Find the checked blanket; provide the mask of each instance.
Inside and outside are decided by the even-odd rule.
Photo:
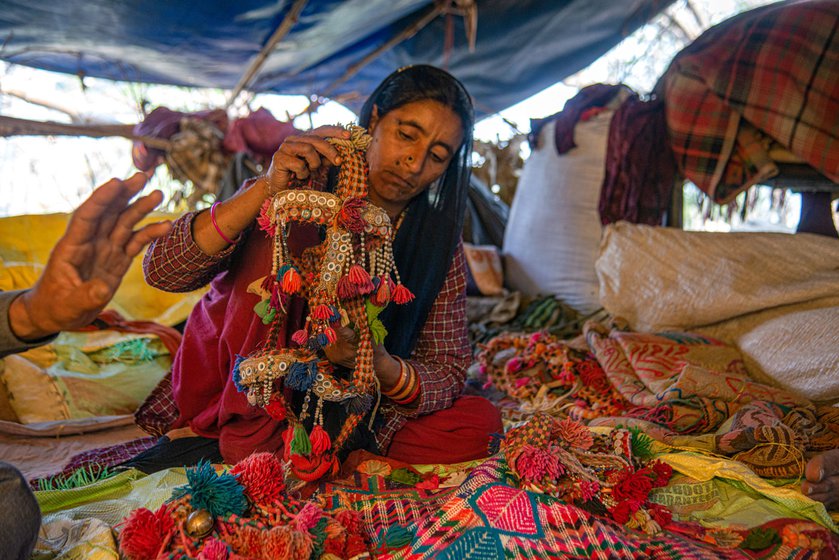
[[[665,100],[668,133],[680,172],[719,203],[727,203],[743,190],[778,173],[777,167],[768,154],[768,144],[772,139],[835,182],[839,182],[839,13],[835,0],[812,0],[805,2],[782,2],[744,13],[710,29],[676,56],[656,88]]]

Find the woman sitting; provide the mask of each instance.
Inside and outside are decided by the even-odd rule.
[[[490,433],[501,431],[500,414],[486,399],[460,395],[470,357],[465,314],[465,269],[460,237],[465,208],[472,138],[473,108],[464,86],[446,72],[430,66],[412,66],[393,73],[382,82],[363,106],[359,122],[373,138],[367,150],[369,201],[386,211],[396,231],[392,249],[403,284],[417,297],[411,304],[387,307],[380,317],[389,333],[384,344],[374,347],[373,366],[382,394],[380,405],[360,424],[347,448],[363,448],[409,463],[449,463],[485,457]],[[252,310],[260,298],[247,289],[272,271],[272,240],[254,225],[264,202],[297,182],[309,180],[309,188],[333,191],[339,156],[329,137],[348,138],[346,129],[324,126],[308,133],[287,138],[274,155],[267,173],[247,183],[234,197],[208,211],[186,214],[175,223],[171,234],[150,246],[144,264],[148,283],[166,291],[189,291],[210,283],[210,290],[192,311],[171,371],[174,393],[180,416],[173,429],[155,447],[128,463],[146,472],[193,463],[202,458],[233,463],[256,451],[281,451],[287,423],[249,404],[230,377],[236,357],[253,353],[268,336],[268,328]],[[357,342],[353,329],[338,327],[338,340],[323,349],[324,357],[337,366],[354,367]],[[296,255],[321,241],[321,232],[316,226],[295,226],[288,236],[289,251]],[[306,301],[295,297],[287,305],[288,318],[279,340],[288,347],[305,314]],[[334,425],[340,407],[323,409]]]

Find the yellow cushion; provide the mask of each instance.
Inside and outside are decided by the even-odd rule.
[[[0,290],[22,289],[30,287],[38,277],[54,245],[66,229],[69,214],[49,214],[45,215],[29,215],[0,218]],[[136,257],[109,307],[116,310],[128,320],[147,320],[171,326],[185,320],[192,308],[207,289],[184,294],[163,292],[147,285],[142,275],[142,253]],[[170,214],[157,213],[145,219],[142,223],[155,222],[178,217]]]

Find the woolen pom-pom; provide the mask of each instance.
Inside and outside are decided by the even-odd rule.
[[[285,488],[282,463],[274,454],[266,452],[252,454],[241,461],[231,469],[231,473],[237,476],[239,483],[244,487],[245,493],[252,502],[259,505],[265,505],[270,504],[280,499]]]
[[[555,423],[553,427],[553,435],[560,437],[563,440],[572,448],[587,450],[592,447],[594,440],[590,430],[582,424],[570,418],[567,418]]]
[[[297,515],[295,519],[298,530],[307,532],[314,528],[323,515],[323,511],[312,502],[306,502]]]
[[[200,553],[198,556],[198,560],[228,560],[230,556],[230,549],[226,544],[214,538],[210,538],[205,541]]]
[[[201,460],[196,467],[185,469],[189,485],[177,488],[172,492],[175,499],[188,495],[193,509],[205,509],[214,517],[221,517],[232,513],[240,516],[247,508],[247,502],[244,495],[244,489],[230,473],[217,474],[211,464],[205,460]]]
[[[163,543],[174,529],[174,521],[168,512],[165,503],[155,513],[143,507],[135,510],[126,518],[120,537],[120,552],[129,560],[155,560]]]

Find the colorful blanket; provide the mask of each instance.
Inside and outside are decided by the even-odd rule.
[[[774,140],[835,182],[839,182],[839,130],[836,126],[836,117],[839,113],[839,11],[834,0],[812,0],[807,2],[783,2],[746,12],[710,29],[676,56],[656,88],[665,103],[669,137],[681,172],[719,203],[727,203],[743,190],[779,173],[768,153],[768,143]]]

